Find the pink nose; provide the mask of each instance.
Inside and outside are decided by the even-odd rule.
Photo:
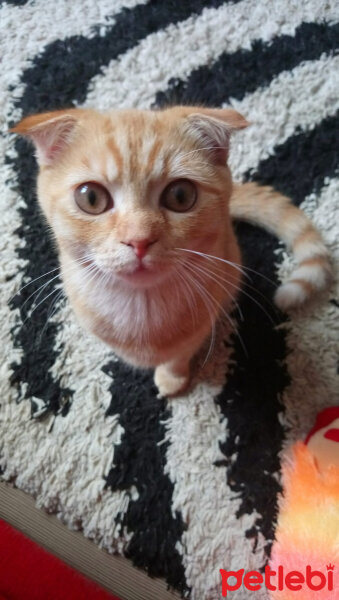
[[[142,259],[146,254],[149,247],[156,242],[156,240],[144,239],[140,240],[132,240],[128,242],[122,242],[131,247],[133,248],[136,255],[139,259]]]

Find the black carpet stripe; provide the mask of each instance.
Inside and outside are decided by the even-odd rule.
[[[233,98],[242,99],[246,93],[251,93],[261,86],[267,86],[273,78],[283,71],[292,69],[302,62],[317,59],[324,53],[329,54],[334,54],[339,46],[339,25],[332,25],[309,23],[303,23],[296,29],[295,36],[284,35],[276,38],[270,43],[259,40],[254,41],[250,50],[240,50],[231,54],[224,53],[212,66],[208,65],[199,68],[192,72],[187,80],[170,80],[168,90],[157,93],[155,105],[160,106],[179,104],[198,104],[219,106]]]
[[[166,27],[171,24],[175,24],[195,14],[201,13],[204,8],[216,8],[224,4],[226,0],[188,0],[184,2],[153,0],[148,4],[124,9],[114,17],[115,23],[104,37],[98,33],[90,39],[79,36],[75,36],[54,42],[46,47],[43,52],[32,61],[32,66],[25,71],[21,79],[27,86],[19,103],[24,115],[43,110],[48,110],[70,106],[76,101],[81,104],[85,101],[88,85],[91,79],[100,72],[101,68],[117,57],[133,47],[148,35]],[[233,0],[234,3],[240,0]]]
[[[165,577],[169,585],[182,592],[187,590],[181,558],[175,547],[177,541],[181,539],[184,527],[180,515],[173,517],[171,507],[173,485],[164,471],[167,444],[157,445],[164,440],[165,430],[163,423],[170,415],[163,400],[159,400],[153,382],[153,376],[148,372],[136,371],[120,362],[111,362],[103,370],[115,380],[110,387],[112,399],[107,415],[120,414],[119,422],[125,430],[120,444],[114,448],[114,464],[107,477],[107,485],[113,490],[127,490],[135,486],[140,497],[136,500],[130,499],[127,512],[118,516],[117,521],[121,528],[126,527],[128,531],[133,533],[126,555],[136,566],[144,568],[151,576]]]
[[[57,328],[56,324],[48,323],[49,310],[59,291],[56,291],[48,298],[29,317],[29,312],[34,306],[34,299],[38,305],[52,290],[56,290],[55,281],[46,287],[39,297],[33,293],[57,273],[53,272],[49,275],[24,288],[11,302],[11,307],[19,309],[21,318],[12,332],[14,345],[23,351],[23,355],[19,363],[12,364],[13,373],[11,379],[11,383],[18,386],[18,390],[26,383],[25,398],[34,396],[44,401],[45,407],[44,412],[67,414],[72,394],[70,390],[62,388],[59,383],[53,380],[49,370],[54,363],[57,356],[53,349]],[[24,270],[25,281],[33,280],[58,266],[56,253],[35,198],[35,191],[36,167],[32,152],[25,140],[17,139],[16,146],[19,157],[13,162],[17,175],[18,191],[26,201],[26,207],[19,209],[22,224],[15,233],[21,238],[25,240],[25,247],[17,249],[18,257],[28,262]],[[31,400],[32,416],[37,412],[37,406],[35,402]]]
[[[244,290],[262,304],[264,308],[273,319],[274,325],[259,306],[242,293],[239,300],[245,322],[239,322],[239,332],[247,351],[247,357],[239,340],[235,338],[234,353],[235,368],[232,374],[228,377],[226,385],[216,401],[227,419],[227,441],[220,446],[226,459],[216,464],[226,468],[228,485],[242,501],[236,517],[256,511],[261,515],[252,529],[246,532],[247,537],[253,538],[255,547],[258,540],[258,531],[262,533],[266,541],[265,548],[268,557],[274,534],[274,524],[277,512],[277,495],[281,488],[272,474],[279,472],[280,466],[278,454],[281,449],[284,436],[284,432],[279,420],[278,413],[284,410],[279,398],[289,381],[286,368],[282,364],[287,352],[284,332],[273,327],[284,321],[284,317],[257,293],[258,291],[271,301],[275,287],[261,276],[249,272],[255,291],[245,286]],[[240,222],[236,227],[237,236],[241,245],[244,265],[254,269],[277,284],[274,266],[277,240],[261,230]],[[249,280],[244,279],[244,285]]]
[[[282,144],[275,147],[272,156],[260,162],[255,171],[246,174],[245,179],[250,179],[265,184],[274,185],[278,190],[292,198],[293,202],[298,205],[312,192],[319,193],[327,177],[332,177],[338,172],[339,164],[338,144],[339,134],[339,111],[333,116],[325,118],[314,129],[305,132],[299,131],[288,139]]]
[[[0,10],[3,5],[8,4],[15,6],[22,6],[30,2],[32,5],[32,0],[4,0],[0,1]]]

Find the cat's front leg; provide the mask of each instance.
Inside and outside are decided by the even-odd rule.
[[[175,396],[185,391],[190,383],[191,373],[190,364],[191,360],[191,356],[186,356],[161,364],[155,369],[154,380],[159,392],[160,397],[167,396]]]
[[[187,391],[192,379],[192,372],[195,368],[196,358],[200,349],[210,334],[210,323],[207,319],[202,321],[201,328],[185,340],[184,345],[180,349],[177,356],[157,366],[155,370],[154,377],[155,384],[159,391],[159,397],[163,397],[176,396]]]

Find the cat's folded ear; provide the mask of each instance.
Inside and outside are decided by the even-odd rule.
[[[227,161],[228,157],[230,137],[235,130],[240,130],[249,126],[249,122],[239,113],[232,109],[227,108],[223,109],[214,109],[195,107],[182,107],[186,121],[186,127],[188,132],[195,136],[201,147],[209,151],[212,159],[216,164],[225,165]]]
[[[20,134],[31,139],[35,146],[37,159],[40,166],[50,165],[62,151],[71,139],[73,130],[77,122],[75,112],[71,109],[68,111],[64,110],[45,113],[29,116],[23,119],[14,127],[9,131]]]

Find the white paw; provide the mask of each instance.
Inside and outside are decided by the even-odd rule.
[[[287,311],[301,305],[308,299],[309,295],[305,289],[297,282],[289,281],[282,285],[278,288],[275,294],[274,300],[279,309],[283,311]]]
[[[177,395],[182,392],[188,387],[189,381],[189,376],[179,375],[174,374],[166,365],[161,365],[156,368],[154,376],[154,380],[157,387],[159,391],[160,396],[164,397],[173,396]]]

